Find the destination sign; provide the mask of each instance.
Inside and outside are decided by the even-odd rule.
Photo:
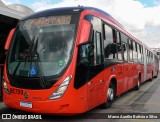
[[[64,15],[62,16],[52,16],[40,18],[34,19],[30,22],[30,27],[43,26],[49,25],[62,24],[70,24],[71,20],[71,16],[69,15]]]

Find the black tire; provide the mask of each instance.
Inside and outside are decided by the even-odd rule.
[[[138,81],[136,87],[135,85],[135,90],[139,90],[141,85],[140,78],[138,78]]]
[[[158,72],[157,70],[157,75],[154,77],[157,78],[158,76]]]
[[[153,81],[153,71],[150,79],[150,81]]]
[[[111,107],[115,97],[115,85],[112,83],[111,82],[107,92],[107,96],[106,97],[107,101],[100,106],[101,108],[106,109]]]

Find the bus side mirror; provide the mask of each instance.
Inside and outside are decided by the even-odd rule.
[[[91,25],[92,27],[91,23],[85,20],[83,20],[82,23],[82,27],[81,28],[79,41],[77,45],[79,46],[80,45],[88,42],[90,35],[91,29]]]
[[[14,27],[10,32],[7,38],[4,49],[7,50],[8,50],[13,36],[15,29]]]

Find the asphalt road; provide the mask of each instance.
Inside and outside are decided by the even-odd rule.
[[[98,108],[98,107],[92,110],[80,115],[72,117],[52,116],[42,115],[42,120],[45,121],[71,121],[87,121],[98,122],[102,121],[107,122],[126,122],[130,121],[137,122],[155,122],[155,121],[159,122],[160,120],[160,119],[156,119],[156,117],[160,116],[160,77],[156,78],[154,78],[153,81],[148,81],[144,83],[141,85],[141,89],[137,91],[135,90],[131,90],[125,93],[117,98],[116,99],[111,108],[107,109],[102,109]],[[7,107],[2,103],[4,102],[0,102],[0,118],[2,118],[1,114],[5,113],[13,115],[14,114],[24,115],[26,114],[30,114],[32,113],[27,113],[17,110],[11,109]],[[121,114],[122,116],[123,117],[127,117],[124,119],[120,118]],[[138,119],[132,118],[134,117],[132,116],[136,116]],[[112,119],[108,119],[106,118],[111,117],[112,115]],[[147,116],[148,117],[151,119],[146,119]],[[117,117],[119,117],[118,119],[114,119]],[[25,121],[23,120],[18,120],[21,121]],[[138,118],[142,118],[144,119],[140,119]],[[143,118],[143,117],[145,117],[145,119]],[[1,120],[4,121],[6,120]]]

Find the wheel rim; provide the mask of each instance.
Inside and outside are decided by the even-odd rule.
[[[140,81],[138,79],[138,89],[140,86]]]
[[[112,101],[114,97],[114,92],[112,88],[109,88],[108,91],[108,100]]]

